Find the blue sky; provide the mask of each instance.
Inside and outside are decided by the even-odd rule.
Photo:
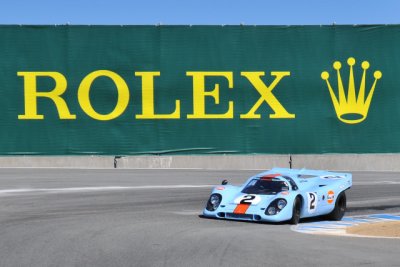
[[[164,25],[187,24],[231,24],[236,25],[242,23],[248,25],[276,25],[341,24],[400,24],[400,0],[277,0],[273,1],[265,0],[204,0],[200,1],[188,0],[144,0],[140,1],[132,0],[100,0],[96,1],[78,0],[3,0],[0,9],[0,24],[105,24],[156,24],[160,23]]]

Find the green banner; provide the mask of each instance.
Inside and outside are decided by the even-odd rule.
[[[72,155],[93,154],[116,155],[158,154],[181,154],[270,153],[274,154],[319,153],[385,153],[400,152],[400,37],[400,25],[373,25],[367,26],[94,26],[0,26],[0,82],[1,90],[0,155]]]

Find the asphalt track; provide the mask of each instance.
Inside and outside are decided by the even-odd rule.
[[[400,239],[374,239],[334,236],[308,235],[291,231],[288,224],[265,224],[206,219],[199,217],[211,189],[210,185],[219,184],[222,179],[228,179],[231,184],[238,184],[259,171],[154,170],[117,170],[43,169],[0,169],[0,266],[217,266],[400,266]],[[366,172],[353,172],[353,187],[348,193],[349,215],[400,212],[400,173]]]

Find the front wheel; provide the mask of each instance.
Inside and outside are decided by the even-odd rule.
[[[297,225],[298,224],[300,219],[301,205],[301,200],[297,197],[294,202],[293,207],[292,217],[289,221],[289,223],[293,225]]]
[[[343,193],[340,193],[336,201],[334,210],[328,215],[328,219],[335,221],[340,221],[343,217],[345,213],[346,209],[346,197],[345,192],[341,192]]]

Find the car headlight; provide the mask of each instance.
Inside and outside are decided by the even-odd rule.
[[[270,206],[267,210],[268,215],[275,215],[276,213],[276,208],[274,206]]]
[[[206,209],[209,211],[215,211],[219,206],[222,200],[222,196],[219,194],[212,194],[209,199],[207,203]]]
[[[265,212],[266,215],[275,215],[279,213],[287,204],[287,201],[284,199],[280,198],[278,199],[274,199],[276,200],[272,201],[268,207]]]
[[[278,199],[277,205],[278,209],[282,210],[286,205],[287,204],[286,200],[282,199],[280,199],[279,201]]]

